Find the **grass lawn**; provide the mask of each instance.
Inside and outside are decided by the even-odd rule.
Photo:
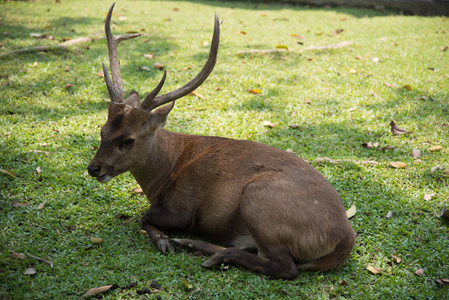
[[[206,259],[186,252],[164,255],[140,233],[140,217],[150,208],[144,196],[131,192],[138,186],[130,174],[123,174],[104,185],[89,177],[86,167],[99,145],[99,132],[107,117],[107,92],[101,73],[101,62],[107,62],[106,40],[102,39],[74,45],[67,48],[3,55],[11,51],[35,46],[59,44],[67,39],[88,36],[103,30],[103,22],[111,1],[13,1],[0,3],[0,198],[0,299],[78,299],[91,288],[114,284],[113,289],[104,294],[105,299],[306,299],[362,298],[383,299],[443,299],[449,296],[449,288],[435,281],[449,278],[449,221],[439,216],[443,206],[449,206],[449,116],[449,19],[444,17],[422,17],[397,15],[390,11],[344,8],[309,8],[291,5],[211,1],[118,1],[112,21],[115,25],[114,33],[140,32],[142,37],[122,43],[119,48],[125,93],[135,89],[144,95],[156,85],[163,73],[152,65],[160,62],[168,72],[162,93],[175,89],[194,77],[205,62],[212,33],[214,11],[223,21],[218,62],[211,76],[197,91],[203,97],[187,96],[178,100],[170,115],[166,128],[177,132],[254,140],[286,150],[291,149],[318,169],[339,192],[347,209],[355,204],[358,212],[350,219],[358,236],[351,258],[343,269],[330,272],[300,272],[298,279],[287,281],[269,278],[237,267],[214,271],[202,269],[199,264]],[[237,55],[238,51],[273,49],[278,46],[289,51]],[[412,134],[392,135],[389,124],[393,120]],[[340,48],[311,49],[306,47],[335,45],[343,42],[353,42]],[[402,170],[391,167],[390,162],[402,162],[408,164]],[[421,150],[421,157],[415,161],[412,156],[412,149]],[[25,254],[25,259],[12,258],[10,251]],[[324,157],[342,161],[337,163],[316,161]],[[367,270],[368,265],[382,270],[378,275]],[[24,274],[28,267],[35,268],[35,275]],[[91,237],[102,238],[102,244],[92,243]],[[32,256],[53,262],[54,268]],[[375,161],[367,166],[357,161]],[[261,94],[249,93],[257,88]],[[371,142],[372,148],[361,146]],[[423,275],[414,273],[423,268]]]

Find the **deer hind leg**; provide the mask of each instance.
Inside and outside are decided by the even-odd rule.
[[[293,279],[298,276],[299,272],[293,258],[288,249],[282,246],[275,246],[269,250],[269,254],[265,253],[265,258],[234,247],[227,248],[215,254],[202,264],[202,267],[209,268],[219,267],[222,264],[230,264],[246,268],[252,271],[275,277],[287,279]]]

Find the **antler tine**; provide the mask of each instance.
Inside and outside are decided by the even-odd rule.
[[[141,109],[146,111],[149,112],[157,106],[153,106],[156,104],[154,101],[152,101],[160,91],[162,88],[166,78],[166,72],[164,69],[164,73],[159,83],[145,98],[140,105],[140,107]]]
[[[103,62],[103,69],[105,77],[105,80],[109,94],[113,103],[122,103],[124,95],[123,86],[120,74],[118,53],[117,48],[118,44],[122,41],[127,39],[134,38],[140,36],[140,34],[128,34],[120,36],[114,37],[111,31],[110,23],[115,2],[114,2],[109,9],[107,17],[105,23],[105,32],[107,40],[108,48],[108,52],[110,64],[112,79],[112,83],[108,74],[107,69]]]
[[[156,96],[151,100],[148,100],[152,104],[147,104],[147,98],[142,103],[143,106],[153,109],[157,107],[180,98],[188,94],[193,91],[203,83],[207,78],[212,71],[214,67],[216,62],[219,45],[220,29],[219,19],[217,13],[215,13],[215,20],[213,36],[210,50],[208,58],[202,70],[198,73],[196,77],[189,82],[183,86],[175,90],[168,93],[162,95]]]

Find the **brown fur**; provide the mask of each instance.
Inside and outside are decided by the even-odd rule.
[[[202,252],[212,256],[202,264],[204,268],[212,268],[227,263],[244,267],[256,272],[287,279],[298,277],[298,267],[308,270],[328,270],[340,268],[349,257],[355,241],[355,234],[348,220],[340,197],[331,185],[309,164],[294,155],[260,143],[222,138],[187,135],[163,130],[168,115],[177,99],[196,89],[207,77],[215,65],[219,42],[219,20],[216,14],[213,38],[208,59],[199,74],[187,84],[169,93],[157,96],[166,78],[165,72],[157,87],[147,95],[142,103],[138,92],[132,92],[124,99],[118,59],[117,46],[119,42],[139,36],[135,34],[114,37],[111,32],[110,23],[114,3],[109,10],[105,24],[112,77],[111,81],[104,63],[105,80],[111,99],[108,110],[108,119],[101,131],[101,145],[88,167],[89,174],[101,182],[106,182],[123,172],[130,171],[151,203],[150,209],[142,218],[142,227],[162,252],[185,249]],[[226,248],[198,240],[184,239],[170,239],[159,228],[175,229],[206,236],[230,247]]]

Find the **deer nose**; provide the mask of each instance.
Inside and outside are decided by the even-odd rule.
[[[89,175],[93,177],[98,177],[98,176],[100,173],[101,168],[96,166],[89,166],[87,167]]]

